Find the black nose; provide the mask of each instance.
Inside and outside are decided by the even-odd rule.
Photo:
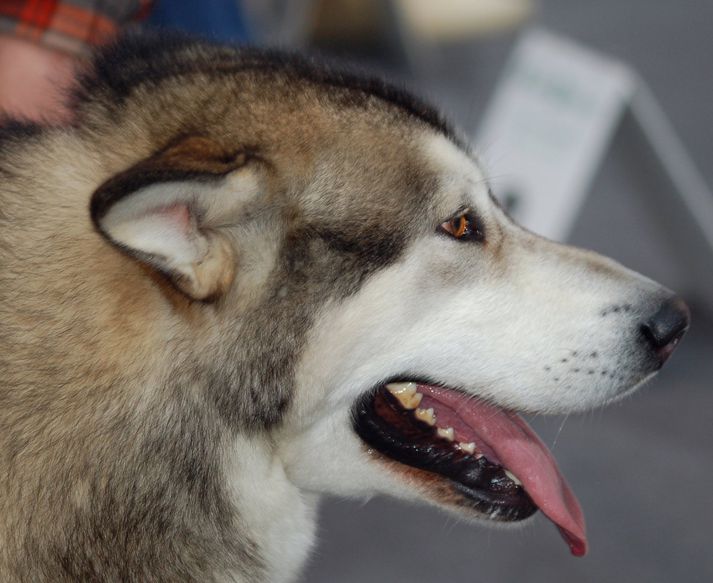
[[[684,301],[679,296],[672,296],[663,302],[656,313],[646,322],[640,328],[643,335],[663,362],[671,355],[678,343],[689,327],[690,321],[690,310]]]

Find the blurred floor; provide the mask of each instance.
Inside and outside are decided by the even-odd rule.
[[[547,444],[554,444],[554,452],[586,511],[591,552],[585,559],[571,558],[552,525],[540,517],[522,530],[499,531],[459,523],[430,508],[405,505],[389,499],[376,499],[366,504],[329,500],[323,506],[319,547],[302,581],[313,583],[389,582],[432,583],[463,581],[483,583],[533,583],[557,581],[583,583],[701,583],[713,581],[713,555],[707,547],[713,540],[713,326],[695,304],[693,329],[666,369],[646,388],[623,403],[582,416],[568,418],[560,433],[562,418],[538,418],[532,422]],[[541,24],[629,62],[651,86],[708,181],[713,186],[713,166],[709,161],[713,146],[713,78],[710,61],[713,56],[713,1],[697,0],[682,2],[543,0],[537,20]],[[650,169],[628,150],[632,144],[624,142],[611,153],[573,237],[574,242],[606,253],[678,290],[686,262],[666,245],[666,234],[652,215],[646,192],[651,186]],[[418,85],[468,132],[473,131],[510,48],[511,37],[499,40],[441,49],[439,59],[419,71]],[[618,196],[635,190],[634,196]]]

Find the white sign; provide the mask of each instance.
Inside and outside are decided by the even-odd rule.
[[[628,106],[636,88],[636,76],[623,64],[590,51],[572,42],[542,31],[530,31],[520,40],[493,97],[477,135],[477,149],[491,179],[494,192],[518,221],[535,232],[557,240],[566,239],[622,116]]]

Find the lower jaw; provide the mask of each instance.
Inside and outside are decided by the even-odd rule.
[[[367,446],[393,471],[401,474],[408,481],[417,484],[424,494],[438,504],[473,511],[477,517],[504,522],[522,521],[537,512],[537,507],[523,489],[516,486],[506,478],[502,467],[482,456],[477,457],[453,448],[450,444],[432,438],[433,429],[424,423],[414,422],[410,412],[400,410],[397,404],[389,401],[389,395],[378,390],[363,397],[356,405],[354,411],[354,429]]]

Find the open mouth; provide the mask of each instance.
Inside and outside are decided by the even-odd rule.
[[[435,476],[447,484],[449,492],[484,516],[497,521],[518,521],[529,517],[539,509],[556,525],[575,556],[584,556],[587,547],[583,514],[578,502],[559,470],[552,454],[522,418],[513,412],[492,405],[456,390],[417,382],[393,382],[379,387],[363,396],[355,406],[354,426],[357,433],[366,444],[387,458],[421,471],[421,476],[430,480]]]

